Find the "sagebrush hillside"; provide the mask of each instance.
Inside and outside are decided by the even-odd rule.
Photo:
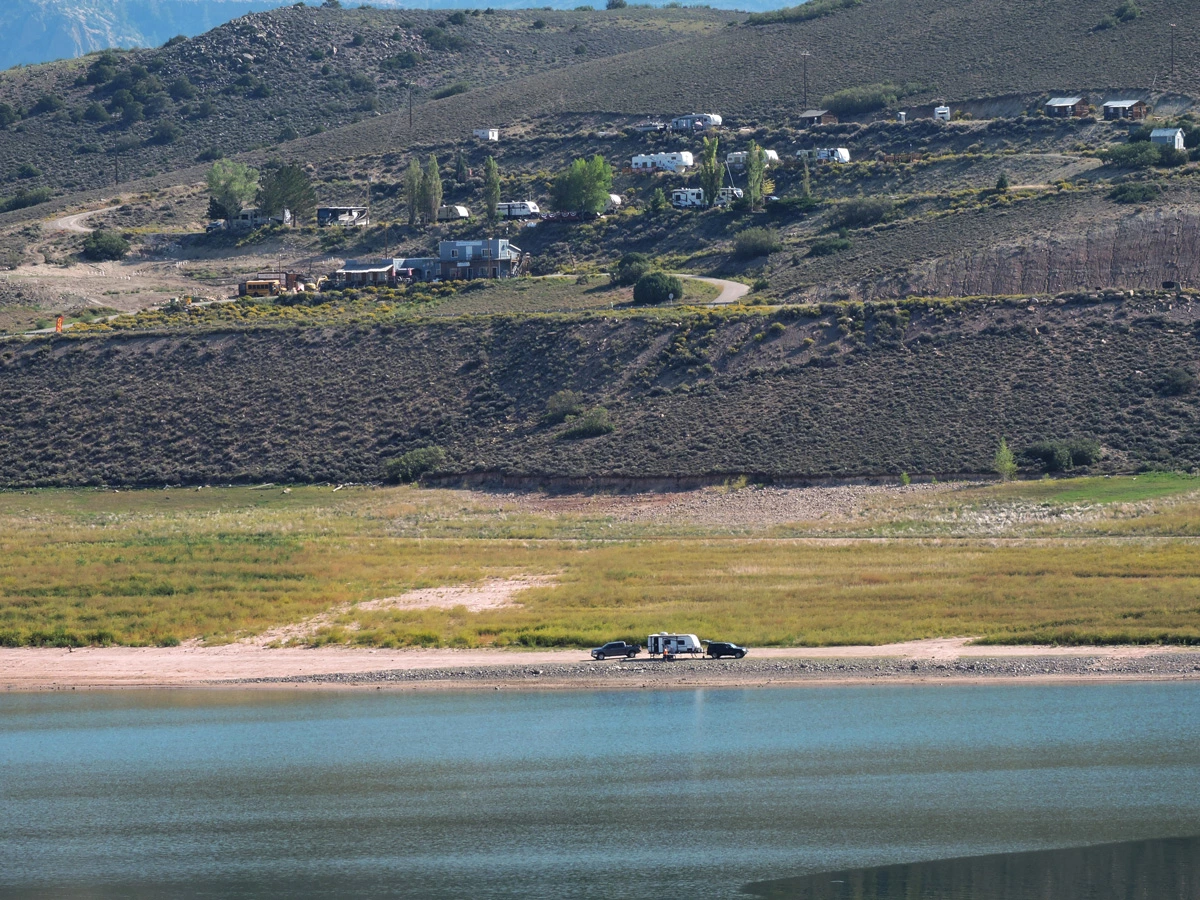
[[[1195,361],[1200,344],[1200,297],[1162,293],[1134,298],[1096,295],[1052,301],[938,302],[786,308],[770,314],[677,311],[634,316],[497,317],[419,324],[46,339],[0,347],[0,481],[8,485],[200,483],[214,481],[367,481],[382,478],[386,460],[424,446],[444,449],[446,476],[579,483],[589,479],[715,479],[742,474],[780,480],[827,476],[941,475],[986,472],[1002,435],[1019,451],[1039,441],[1096,441],[1102,449],[1100,472],[1200,466],[1200,393],[1195,390]],[[572,426],[546,418],[550,397],[563,389],[578,392],[581,410],[604,408],[613,430],[571,439]]]

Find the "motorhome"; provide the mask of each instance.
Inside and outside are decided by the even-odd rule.
[[[673,190],[671,196],[671,201],[673,207],[680,208],[702,207],[706,206],[703,188],[686,188]]]
[[[537,203],[530,201],[512,201],[497,203],[497,215],[501,218],[528,218],[540,215],[540,209]]]
[[[697,636],[693,634],[656,633],[649,635],[647,646],[648,653],[652,656],[659,655],[673,656],[683,654],[700,655],[705,652]]]
[[[850,152],[847,148],[822,148],[818,149],[802,149],[795,152],[798,158],[823,162],[844,163],[849,163],[851,159]]]
[[[727,153],[726,164],[734,168],[744,168],[749,156],[748,151],[736,151]],[[780,164],[780,158],[776,150],[764,149],[765,162],[767,166],[776,165]]]
[[[632,156],[631,167],[634,171],[650,171],[661,170],[675,172],[681,171],[694,165],[694,158],[692,153],[687,151],[679,151]]]
[[[438,208],[437,213],[437,221],[446,221],[465,220],[470,218],[469,210],[465,207],[460,205],[445,205]]]

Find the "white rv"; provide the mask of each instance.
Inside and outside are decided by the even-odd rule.
[[[631,167],[634,171],[649,171],[662,170],[676,172],[694,166],[694,158],[692,153],[687,151],[679,151],[632,156]]]
[[[844,163],[849,163],[851,158],[848,148],[822,148],[820,149],[802,149],[795,152],[798,158],[823,162]]]
[[[618,210],[622,204],[622,196],[615,194],[609,194],[606,202],[605,209],[606,212],[612,212]]]
[[[939,106],[934,108],[934,119],[947,122],[951,121],[951,111],[949,106]]]
[[[706,205],[703,188],[686,188],[673,190],[671,196],[671,202],[673,207],[680,208],[704,207]]]
[[[540,215],[540,209],[537,203],[530,201],[515,201],[511,202],[501,202],[497,204],[497,215],[501,218],[528,218]]]
[[[731,204],[736,200],[741,200],[744,196],[744,192],[740,189],[733,187],[725,187],[720,189],[717,197],[714,201],[714,206],[719,207],[725,207]]]
[[[677,117],[671,121],[671,131],[685,131],[690,132],[715,127],[719,127],[724,123],[721,115],[709,113],[710,114],[693,114]]]
[[[464,220],[470,218],[469,210],[465,207],[460,205],[446,205],[438,208],[437,213],[437,221],[444,221]]]
[[[727,153],[726,164],[734,168],[744,168],[748,159],[748,151],[736,151]],[[770,149],[764,149],[766,166],[776,165],[780,163],[780,159],[777,152]]]
[[[656,633],[649,635],[647,646],[648,652],[651,656],[660,655],[678,655],[683,654],[702,655],[704,650],[698,637],[693,634]]]
[[[499,140],[499,129],[494,127],[480,128],[473,129],[473,136],[482,141],[495,142]]]

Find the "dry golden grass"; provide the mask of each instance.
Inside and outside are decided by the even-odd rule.
[[[168,644],[195,638],[222,643],[306,618],[335,607],[425,587],[476,582],[487,577],[555,573],[558,583],[520,593],[517,607],[471,612],[460,609],[354,611],[341,615],[314,640],[375,645],[584,645],[666,629],[760,645],[879,643],[936,636],[975,635],[989,641],[1200,643],[1200,546],[1192,538],[1200,512],[1194,479],[1163,476],[966,488],[922,497],[884,496],[853,522],[790,527],[796,536],[731,534],[695,523],[621,521],[601,504],[594,512],[543,513],[520,498],[421,489],[239,488],[131,492],[57,491],[0,494],[0,643],[58,645],[89,643]],[[1064,511],[1062,518],[994,515],[999,510],[1048,509]],[[914,537],[869,537],[887,532]]]

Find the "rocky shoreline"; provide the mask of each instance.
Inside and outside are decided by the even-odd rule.
[[[761,686],[776,684],[847,682],[923,682],[1006,679],[1110,680],[1115,679],[1200,679],[1200,653],[1178,652],[1118,659],[1110,656],[980,657],[953,660],[887,659],[755,659],[731,660],[685,659],[668,662],[646,659],[561,664],[501,665],[414,669],[393,669],[348,673],[328,673],[215,681],[211,684],[409,687],[584,687]]]

